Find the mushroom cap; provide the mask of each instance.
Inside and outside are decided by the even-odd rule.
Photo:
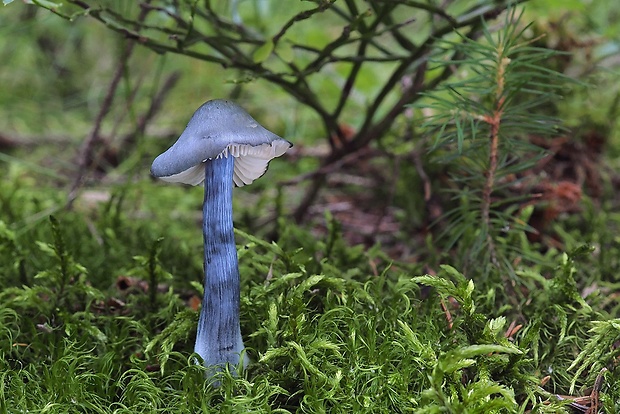
[[[153,161],[151,168],[152,175],[165,181],[197,185],[204,181],[204,168],[201,164],[213,158],[235,156],[233,180],[237,187],[250,184],[266,172],[269,161],[284,154],[293,144],[265,129],[243,109],[234,103],[226,100],[212,100],[203,104],[193,115],[182,134],[172,146]]]

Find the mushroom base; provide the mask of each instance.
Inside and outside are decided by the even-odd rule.
[[[205,366],[209,368],[208,375],[212,377],[228,366],[234,372],[242,362],[242,369],[250,362],[244,351],[244,344],[241,336],[239,314],[240,290],[240,279],[237,253],[234,236],[232,212],[232,202],[234,157],[230,156],[205,161],[205,195],[203,207],[204,263],[205,276],[204,285],[204,294],[197,332],[195,352],[203,358]]]

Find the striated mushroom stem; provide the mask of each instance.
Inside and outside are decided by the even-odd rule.
[[[204,284],[204,296],[198,326],[195,348],[195,352],[203,358],[205,366],[210,368],[209,377],[224,369],[228,363],[231,370],[235,370],[239,364],[241,354],[244,349],[240,328],[239,310],[240,292],[240,281],[237,254],[233,230],[232,203],[234,156],[213,158],[205,162],[205,195],[203,208],[204,264],[205,275]],[[244,355],[243,367],[247,366],[248,362],[247,356]]]
[[[203,358],[208,376],[212,377],[229,365],[232,370],[244,368],[250,363],[246,355],[240,360],[244,347],[241,335],[239,315],[240,287],[238,261],[234,237],[232,214],[232,185],[242,186],[250,184],[266,172],[269,161],[284,154],[292,144],[264,128],[244,110],[232,102],[224,100],[212,100],[203,104],[192,116],[184,131],[174,144],[154,160],[151,167],[152,175],[166,181],[197,185],[205,181],[205,198],[203,207],[205,259],[205,291],[194,350]]]

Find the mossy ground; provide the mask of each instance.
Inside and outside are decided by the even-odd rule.
[[[53,221],[43,219],[21,233],[1,227],[2,289],[0,304],[1,402],[3,412],[402,412],[561,412],[568,407],[551,394],[585,395],[605,366],[601,401],[608,413],[618,409],[620,394],[617,364],[620,329],[614,293],[617,285],[610,274],[619,243],[610,234],[603,259],[601,249],[584,246],[568,254],[557,251],[547,252],[544,265],[520,268],[520,275],[535,286],[518,306],[506,301],[502,281],[490,278],[478,283],[474,273],[467,279],[451,266],[443,266],[436,276],[425,275],[420,267],[391,261],[379,248],[350,247],[339,235],[334,221],[327,217],[328,237],[318,240],[301,228],[282,220],[279,242],[271,243],[238,231],[242,284],[242,329],[252,364],[241,376],[223,375],[220,388],[211,387],[191,355],[197,319],[196,298],[200,296],[199,234],[194,234],[197,247],[179,247],[192,241],[166,238],[166,226],[128,218],[129,212],[118,212],[108,202],[87,222],[82,213],[59,213]],[[16,179],[13,193],[23,204],[12,213],[17,216],[42,197]],[[590,230],[601,238],[616,223],[613,218]]]

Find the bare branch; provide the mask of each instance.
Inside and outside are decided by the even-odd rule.
[[[422,92],[432,89],[451,75],[452,71],[447,67],[434,79],[426,79],[426,61],[437,49],[437,42],[461,28],[472,38],[476,37],[483,20],[494,18],[511,4],[519,4],[525,0],[484,0],[460,15],[450,14],[441,6],[415,0],[346,0],[337,4],[332,0],[314,0],[311,8],[293,12],[271,38],[274,46],[273,55],[257,62],[254,58],[255,51],[267,40],[258,28],[225,16],[212,8],[211,1],[178,0],[172,3],[155,0],[138,2],[139,16],[133,17],[115,9],[114,3],[97,2],[93,0],[67,0],[78,12],[63,14],[44,5],[39,5],[68,20],[83,16],[93,18],[131,41],[159,53],[173,53],[239,70],[278,86],[300,103],[310,108],[319,116],[332,150],[316,173],[306,196],[294,214],[298,220],[324,183],[323,176],[349,154],[358,151],[385,134],[408,104],[415,102]],[[340,125],[347,123],[341,119],[365,68],[378,68],[389,75],[379,79],[377,91],[361,115],[356,134],[349,140],[344,139]],[[318,45],[307,39],[290,39],[295,58],[287,59],[275,46],[297,26],[319,22],[322,17],[336,17],[340,22],[330,25],[330,33],[335,33],[326,44]],[[327,65],[342,65],[349,70],[336,98],[323,96],[315,85]],[[404,28],[415,19],[432,19],[432,31],[424,40],[414,41]],[[413,77],[414,81],[401,91],[395,102],[389,103],[404,78]],[[87,142],[95,141],[101,120],[97,120]],[[140,15],[154,11],[158,18],[147,21]],[[106,99],[103,103],[101,117],[105,116]]]
[[[283,37],[290,28],[296,23],[310,18],[316,14],[323,12],[327,9],[332,5],[334,0],[322,2],[319,6],[313,9],[308,10],[301,12],[289,19],[276,35],[272,38],[274,45],[278,43],[279,39]]]
[[[73,202],[77,196],[77,192],[83,183],[85,176],[87,170],[93,157],[93,153],[100,139],[100,133],[102,122],[110,110],[113,102],[115,93],[122,77],[128,60],[133,52],[135,42],[129,41],[126,45],[123,53],[120,58],[115,72],[113,76],[95,121],[93,127],[81,146],[78,156],[78,169],[72,185],[69,191],[67,203],[67,208],[71,208]],[[142,9],[137,21],[139,23],[145,20],[148,13],[148,9]]]

